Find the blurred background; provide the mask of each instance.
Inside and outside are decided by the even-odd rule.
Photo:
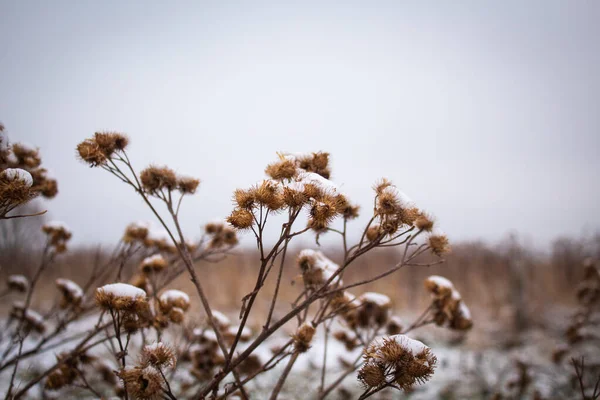
[[[596,112],[600,97],[599,3],[594,1],[414,2],[284,2],[38,1],[0,2],[0,109],[10,140],[27,142],[40,148],[45,165],[60,182],[60,194],[49,206],[52,217],[66,221],[74,230],[74,244],[115,243],[127,221],[151,218],[135,194],[120,187],[121,183],[76,161],[75,144],[99,130],[116,130],[130,135],[132,160],[140,169],[153,162],[202,179],[201,193],[184,204],[186,232],[196,234],[203,222],[228,215],[232,190],[249,186],[262,178],[265,165],[276,158],[276,152],[330,151],[334,179],[357,204],[369,206],[373,181],[385,176],[435,216],[452,241],[480,239],[495,243],[514,230],[542,249],[559,236],[593,233],[600,224],[599,178],[600,114]]]
[[[391,180],[422,208],[432,213],[454,247],[445,264],[427,269],[409,269],[366,288],[388,294],[399,312],[422,309],[430,300],[422,288],[423,278],[436,273],[452,279],[473,312],[475,327],[468,338],[471,348],[519,349],[541,331],[546,341],[536,352],[549,354],[566,328],[577,301],[576,288],[583,276],[582,262],[586,257],[600,258],[600,112],[600,23],[599,1],[438,1],[312,2],[12,1],[0,1],[0,118],[11,141],[28,143],[40,149],[44,166],[59,183],[59,195],[50,201],[36,200],[31,209],[49,209],[45,217],[0,222],[0,272],[32,271],[41,239],[39,229],[44,220],[59,219],[73,228],[71,251],[63,256],[47,277],[72,276],[107,257],[130,221],[154,219],[140,198],[115,178],[76,160],[75,145],[98,130],[124,131],[132,140],[127,152],[139,170],[153,163],[202,179],[199,193],[183,202],[182,223],[188,237],[199,238],[205,222],[225,218],[233,209],[231,197],[235,188],[247,188],[264,177],[264,167],[282,152],[329,151],[333,179],[363,212],[349,238],[356,240],[367,220],[373,197],[372,183],[383,176]],[[236,253],[220,265],[199,265],[211,296],[221,310],[236,310],[242,296],[252,290],[256,257],[254,236],[245,234]],[[348,276],[350,280],[364,279],[394,263],[398,254],[390,250],[369,255]],[[340,243],[326,235],[321,241],[324,251],[335,260]],[[314,235],[298,241],[295,250],[314,245]],[[297,273],[291,260],[285,279],[291,283]],[[179,289],[192,290],[186,277],[177,282]],[[292,301],[296,293],[289,289],[282,298]],[[274,287],[267,285],[263,309]],[[213,283],[228,281],[228,292]]]

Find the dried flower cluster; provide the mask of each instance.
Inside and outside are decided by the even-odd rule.
[[[63,223],[59,221],[53,221],[43,225],[42,230],[47,236],[49,245],[54,249],[56,253],[61,253],[67,250],[67,242],[72,238],[72,234],[69,228]]]
[[[309,213],[308,227],[319,233],[324,233],[338,215],[349,220],[358,217],[358,207],[351,204],[336,184],[328,179],[330,175],[328,153],[316,153],[295,155],[289,154],[280,154],[279,160],[268,165],[265,171],[271,179],[264,180],[247,190],[237,189],[234,194],[234,202],[236,206],[227,220],[233,226],[238,229],[247,229],[252,227],[260,217],[255,216],[256,211],[280,212],[287,209],[296,212],[300,209],[306,207]]]
[[[128,284],[122,283],[107,284],[95,290],[95,298],[96,302],[101,308],[118,315],[119,322],[123,323],[124,328],[129,332],[133,332],[146,325],[152,320],[152,315],[146,293],[144,290]]]
[[[460,330],[469,330],[473,325],[470,312],[468,308],[465,304],[460,294],[449,280],[440,276],[431,276],[425,280],[425,287],[432,295],[433,299],[434,321],[439,326],[446,326],[451,329]]]
[[[58,191],[58,186],[56,180],[48,177],[48,171],[41,166],[41,159],[39,150],[23,143],[15,143],[10,145],[4,130],[4,126],[0,124],[0,219],[6,218],[8,213],[17,207],[26,203],[40,195],[49,199],[55,197]]]
[[[234,246],[238,244],[238,239],[235,230],[225,225],[225,223],[218,221],[214,222],[210,222],[205,225],[205,232],[210,238],[209,242],[208,247],[212,249],[219,249],[225,247],[230,247]]]
[[[55,281],[57,287],[61,293],[60,307],[64,309],[69,308],[74,308],[76,309],[80,307],[83,300],[84,295],[83,291],[79,285],[72,281],[64,278],[60,278]]]
[[[149,400],[165,398],[165,393],[170,392],[164,373],[166,369],[175,367],[176,363],[176,358],[173,349],[161,342],[157,342],[143,347],[139,362],[134,366],[123,367],[118,373],[118,375],[127,391],[134,399],[147,399]]]
[[[160,321],[160,325],[164,327],[168,321],[178,324],[182,323],[185,315],[190,306],[190,298],[186,293],[178,290],[171,289],[163,292],[159,298],[159,307],[160,314],[156,319]]]
[[[77,147],[77,152],[80,159],[93,167],[103,165],[116,153],[124,151],[129,142],[128,138],[123,134],[115,132],[96,132],[93,138],[87,139],[79,144]]]
[[[404,335],[397,335],[373,341],[365,350],[364,355],[364,364],[357,376],[367,390],[374,390],[389,386],[404,390],[408,390],[417,384],[421,384],[428,380],[432,375],[436,366],[437,358],[431,352],[429,348],[419,341],[409,338]]]
[[[17,390],[17,399],[40,382],[48,391],[74,387],[100,397],[106,394],[95,385],[103,381],[117,396],[136,399],[173,399],[189,394],[194,398],[229,398],[238,394],[247,399],[251,379],[286,362],[269,397],[277,399],[293,366],[311,347],[318,333],[332,335],[350,350],[364,347],[364,357],[344,364],[344,377],[360,369],[358,377],[365,387],[363,399],[387,387],[407,390],[429,379],[437,361],[428,347],[401,334],[435,321],[421,318],[407,327],[392,312],[392,301],[384,294],[364,291],[356,297],[347,290],[381,279],[406,266],[434,265],[417,258],[427,250],[439,256],[449,249],[447,237],[434,231],[433,217],[418,208],[386,179],[376,185],[372,217],[360,232],[360,240],[351,244],[347,229],[359,210],[332,180],[328,153],[282,154],[264,169],[268,177],[247,189],[237,189],[234,194],[234,208],[226,221],[207,223],[199,242],[191,243],[184,236],[179,217],[181,201],[198,190],[198,179],[181,176],[166,166],[153,165],[137,173],[128,157],[128,137],[114,132],[98,132],[77,146],[78,157],[89,165],[107,171],[134,190],[142,198],[161,225],[159,230],[148,223],[130,223],[107,265],[94,266],[90,280],[80,285],[63,277],[55,281],[62,297],[45,318],[29,309],[30,292],[42,270],[31,281],[15,276],[8,279],[9,292],[26,293],[26,303],[13,307],[12,317],[28,331],[47,332],[39,343],[56,339],[72,321],[99,309],[98,321],[84,336],[71,338],[78,341],[72,351],[60,353],[56,363],[45,375]],[[211,306],[212,299],[204,291],[205,277],[196,273],[197,261],[217,261],[227,255],[242,232],[255,236],[259,253],[254,289],[243,297],[238,324]],[[317,244],[321,234],[341,235],[343,252],[324,252],[308,248],[300,252],[296,260],[303,284],[290,310],[282,312],[280,293],[285,289],[284,271],[292,239],[305,233],[316,233]],[[352,274],[345,275],[352,262],[372,249],[402,245],[401,257],[385,273],[357,283],[352,281]],[[451,289],[449,297],[438,288],[432,291],[437,314],[443,312],[446,326],[464,330],[465,308]],[[207,320],[200,326],[193,325],[191,295],[168,287],[170,283],[187,270]],[[72,233],[62,224],[52,223],[45,226],[49,259],[64,251]],[[286,343],[272,348],[273,356],[267,361],[256,349],[290,323],[296,325]],[[321,373],[319,396],[324,399],[344,379],[327,379],[325,366]],[[269,310],[256,337],[248,325],[256,323],[254,311],[258,303],[266,303]],[[113,357],[108,360],[87,356],[88,346],[108,348]],[[276,290],[263,299],[265,282],[275,275]],[[21,172],[7,172],[5,178],[29,183],[28,177]],[[264,240],[264,230],[281,232],[274,245]],[[280,229],[268,229],[266,220],[284,219]],[[19,362],[21,356],[15,356],[0,365],[0,370]],[[173,348],[163,342],[168,337],[182,338]],[[174,386],[168,381],[186,376]],[[389,338],[373,340],[387,333]],[[324,365],[328,355],[325,348],[323,356]],[[308,218],[297,225],[300,216]]]

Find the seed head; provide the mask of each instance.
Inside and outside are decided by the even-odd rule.
[[[255,196],[255,192],[253,189],[247,190],[240,189],[236,189],[234,193],[234,200],[238,207],[244,209],[251,210],[256,202]]]
[[[414,223],[417,228],[418,229],[423,231],[430,232],[432,231],[434,225],[434,221],[433,220],[430,216],[425,213],[420,213],[418,217],[416,218],[415,223]]]
[[[248,229],[253,225],[254,221],[254,217],[252,213],[247,209],[241,208],[237,208],[232,211],[231,215],[227,218],[227,222],[228,222],[234,227],[238,229]]]
[[[187,177],[178,177],[177,182],[177,189],[183,194],[194,194],[196,191],[200,183],[200,180],[195,178]]]
[[[110,158],[114,152],[124,150],[129,143],[129,139],[124,135],[120,133],[114,132],[96,132],[93,139],[97,144],[100,150],[106,158]]]
[[[87,163],[92,167],[103,165],[106,161],[106,155],[102,151],[98,143],[93,139],[87,139],[77,145],[77,151],[79,158],[83,161]]]
[[[297,175],[297,169],[295,164],[292,160],[286,159],[281,160],[270,164],[265,168],[265,173],[275,180],[280,180],[291,179]]]
[[[120,370],[118,374],[128,391],[135,399],[154,400],[158,400],[163,398],[162,378],[159,372],[153,367],[149,366],[144,368],[138,367],[127,367]]]
[[[170,191],[177,188],[177,177],[174,171],[166,167],[149,166],[140,173],[141,184],[145,191],[152,194],[163,189],[166,189]]]
[[[309,348],[312,340],[316,331],[313,325],[306,322],[304,322],[298,329],[296,333],[293,337],[295,350],[298,352],[306,352]]]
[[[434,234],[429,237],[428,243],[433,253],[438,256],[441,256],[449,251],[450,251],[450,247],[449,242],[446,236],[442,234]]]
[[[254,191],[254,196],[256,201],[260,204],[264,206],[268,209],[272,211],[277,211],[281,209],[284,205],[282,194],[282,190],[275,181],[264,180]]]
[[[162,342],[158,342],[153,344],[144,346],[142,350],[140,364],[145,367],[150,366],[157,368],[174,368],[176,364],[176,360],[175,353],[172,348]]]

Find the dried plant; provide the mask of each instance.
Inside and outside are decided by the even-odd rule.
[[[432,349],[405,335],[416,329],[431,324],[465,332],[473,326],[469,311],[451,282],[439,276],[429,276],[424,285],[432,297],[430,305],[409,325],[392,313],[392,301],[384,294],[359,290],[365,285],[383,279],[407,267],[422,268],[442,263],[450,242],[435,226],[434,220],[387,179],[377,181],[367,224],[359,229],[359,241],[350,244],[349,226],[359,216],[359,209],[330,178],[329,153],[282,154],[264,170],[269,177],[245,189],[237,189],[233,195],[234,208],[225,221],[206,223],[202,237],[196,242],[184,236],[179,217],[183,200],[198,191],[200,180],[180,175],[166,166],[152,165],[137,173],[127,154],[128,138],[117,132],[99,132],[77,145],[77,156],[91,167],[106,170],[135,191],[153,213],[158,224],[138,222],[128,225],[108,264],[95,264],[86,282],[78,283],[63,277],[55,281],[59,299],[45,316],[29,309],[38,278],[55,257],[66,251],[71,234],[65,224],[51,223],[44,226],[47,242],[40,267],[33,277],[9,276],[6,295],[14,296],[25,293],[25,303],[14,305],[11,315],[14,330],[0,362],[0,370],[14,368],[8,397],[18,399],[40,384],[46,390],[77,388],[100,398],[108,390],[125,399],[224,398],[234,395],[249,399],[248,382],[281,364],[284,368],[271,389],[270,399],[277,399],[298,359],[309,350],[320,333],[325,343],[318,398],[326,398],[348,376],[355,373],[364,388],[363,399],[385,389],[411,390],[415,385],[425,383],[434,372],[437,360]],[[253,235],[257,249],[254,289],[242,298],[236,323],[214,308],[204,288],[207,283],[196,273],[196,263],[202,260],[216,262],[225,258],[238,243],[240,234]],[[295,257],[298,273],[297,298],[283,314],[279,292],[290,289],[282,276],[296,237],[314,235],[316,247],[324,234],[339,236],[340,257],[331,257],[315,247],[302,250]],[[359,281],[348,281],[346,275],[355,261],[373,250],[394,247],[398,249],[396,261],[386,270]],[[17,387],[13,385],[21,361],[51,350],[57,343],[68,344],[70,350],[59,353],[55,364]],[[348,350],[362,348],[363,352],[339,377],[327,378],[328,341],[340,340]],[[284,344],[272,348],[272,358],[266,359],[256,349],[291,326],[292,333]],[[190,277],[196,293],[186,293],[168,286],[184,272]],[[69,326],[85,319],[93,321],[93,327],[72,335],[64,334]],[[262,320],[257,320],[256,301],[267,301],[268,311]],[[23,350],[23,338],[43,333],[34,343]],[[263,289],[269,276],[276,282],[273,293],[265,293]],[[109,349],[110,361],[94,354],[100,348]],[[266,232],[273,224],[279,235],[271,242]],[[192,309],[198,298],[201,315]],[[252,318],[261,328],[249,329]]]
[[[56,180],[48,177],[48,171],[41,166],[41,159],[39,150],[23,143],[9,144],[4,125],[0,124],[0,219],[7,219],[39,215],[44,214],[45,211],[27,215],[7,215],[12,211],[39,196],[47,198],[53,198],[59,192]]]

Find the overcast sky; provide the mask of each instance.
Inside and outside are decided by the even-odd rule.
[[[600,22],[600,1],[487,1],[287,2],[43,1],[0,0],[0,116],[12,141],[24,141],[40,147],[45,165],[59,181],[60,195],[46,205],[53,218],[63,220],[73,228],[77,243],[116,242],[129,221],[151,217],[133,192],[103,170],[89,169],[75,158],[75,144],[99,130],[118,130],[131,137],[130,154],[138,169],[154,161],[202,179],[201,191],[183,205],[184,227],[193,237],[203,221],[226,216],[231,210],[231,192],[238,187],[247,187],[262,178],[264,166],[276,158],[275,151],[301,152],[323,150],[331,153],[334,181],[368,212],[374,180],[386,175],[421,206],[436,215],[440,226],[454,240],[482,239],[494,241],[515,230],[543,245],[561,234],[575,235],[600,228]]]

